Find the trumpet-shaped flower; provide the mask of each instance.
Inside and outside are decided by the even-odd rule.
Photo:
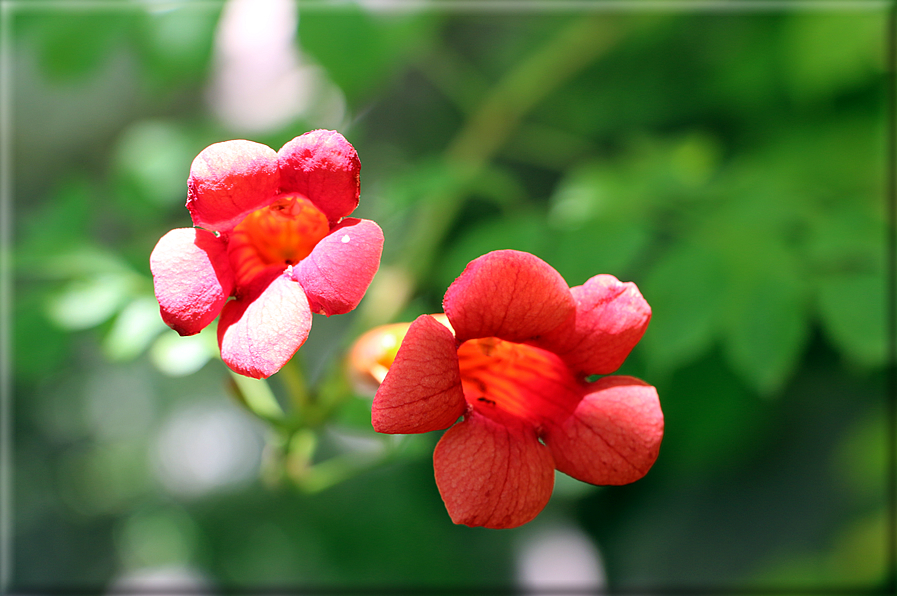
[[[655,388],[630,376],[605,376],[592,382],[591,377],[615,372],[644,333],[652,312],[634,283],[622,283],[610,275],[599,275],[572,289],[550,265],[528,253],[507,250],[492,252],[473,261],[448,289],[443,300],[447,324],[425,314],[411,324],[373,401],[372,422],[376,431],[386,433],[418,433],[448,428],[433,452],[436,484],[454,523],[495,528],[512,528],[532,520],[546,505],[553,489],[555,469],[590,484],[615,485],[630,483],[644,476],[657,458],[663,433],[663,416]]]
[[[234,372],[263,379],[278,371],[308,338],[314,312],[329,315],[347,313],[358,305],[379,266],[384,235],[373,221],[346,217],[357,207],[360,193],[360,163],[354,147],[336,131],[314,130],[295,138],[276,152],[267,146],[242,139],[210,145],[193,160],[189,176],[187,206],[195,227],[174,229],[160,239],[149,258],[162,319],[182,335],[196,334],[219,316],[218,338],[222,359]]]

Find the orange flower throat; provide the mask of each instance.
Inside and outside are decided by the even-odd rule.
[[[247,285],[260,273],[272,267],[284,268],[297,263],[310,254],[319,241],[331,231],[327,217],[305,197],[298,194],[284,196],[268,206],[250,213],[233,229],[228,246],[228,251],[235,274],[238,287]]]
[[[526,419],[538,426],[546,419],[556,420],[564,418],[573,412],[582,395],[580,385],[558,355],[532,346],[510,342],[491,337],[466,341],[458,349],[462,386],[466,401],[479,412],[488,415],[500,410],[520,418]]]

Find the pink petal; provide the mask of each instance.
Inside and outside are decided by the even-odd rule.
[[[434,452],[434,466],[436,483],[453,523],[500,529],[517,527],[531,520],[545,507],[551,496],[554,480],[554,462],[550,451],[539,441],[534,428],[508,417],[506,425],[474,411],[468,414],[465,420],[449,429],[440,440]]]
[[[598,485],[617,485],[630,483],[644,476],[656,460],[663,434],[664,422],[656,389],[640,380],[626,376],[603,377],[589,386],[588,391],[572,416],[563,421],[547,422],[543,438],[554,456],[558,470],[582,481]]]
[[[472,261],[446,291],[443,306],[459,342],[475,338],[494,337],[517,343],[537,338],[559,325],[574,312],[575,303],[567,285],[561,275],[545,262],[531,254],[512,250],[501,250],[488,253]]]
[[[214,144],[206,148],[192,162],[188,184],[187,207],[196,226],[222,232],[230,231],[247,214],[272,202],[280,185],[276,152],[265,145],[245,140],[234,140]]]
[[[297,192],[306,196],[333,222],[351,213],[358,206],[360,191],[360,162],[353,146],[338,131],[314,130],[295,138],[283,146],[278,153],[278,159],[281,178],[281,188],[283,192]]]
[[[455,340],[451,332],[429,315],[422,315],[412,323],[389,371],[376,393],[372,408],[372,425],[377,432],[395,434],[421,433],[448,428],[465,412],[466,404],[462,390]]]
[[[216,317],[234,289],[234,275],[228,259],[226,242],[207,231],[193,228],[173,229],[160,239],[150,256],[150,266],[153,276],[155,293],[160,306],[161,316],[165,323],[182,335],[192,335],[198,333]]]
[[[383,243],[383,233],[374,221],[350,218],[345,220],[315,246],[314,251],[293,268],[293,278],[301,284],[306,293],[313,311],[329,316],[333,314],[343,314],[351,311],[359,304],[379,267]]]
[[[617,370],[643,335],[651,318],[651,309],[633,282],[622,283],[612,275],[598,275],[588,280],[584,285],[570,288],[577,305],[576,314],[562,325],[546,334],[536,344],[561,356],[571,368],[586,375],[597,374],[609,374]]]
[[[235,372],[254,378],[266,378],[275,373],[289,360],[306,340],[312,324],[312,314],[301,286],[285,275],[278,275],[267,285],[265,277],[256,278],[258,283],[243,296],[226,304],[221,313],[218,328],[218,337],[222,359]]]

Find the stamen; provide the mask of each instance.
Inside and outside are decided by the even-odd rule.
[[[285,195],[269,206],[250,213],[234,228],[229,241],[228,251],[237,279],[237,286],[248,284],[255,276],[271,267],[285,268],[296,264],[311,253],[314,248],[330,231],[329,222],[323,213],[301,194]]]

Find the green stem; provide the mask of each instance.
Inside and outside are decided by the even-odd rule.
[[[447,148],[445,155],[446,162],[461,173],[462,181],[468,181],[477,175],[502,147],[527,113],[563,84],[609,49],[618,40],[620,33],[616,23],[605,15],[597,15],[576,20],[510,71],[492,88]],[[464,198],[463,183],[438,196],[430,197],[420,210],[404,253],[403,265],[417,281],[425,274],[438,248],[460,211]]]
[[[231,371],[231,377],[235,395],[240,402],[255,415],[277,427],[282,425],[284,418],[284,413],[276,399],[267,381],[247,377]]]

